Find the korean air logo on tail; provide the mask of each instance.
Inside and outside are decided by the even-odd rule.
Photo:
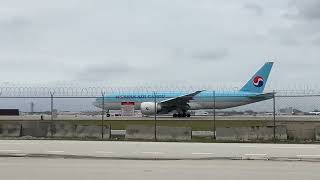
[[[262,87],[264,83],[264,81],[262,77],[260,76],[256,76],[253,80],[253,85],[256,87]]]

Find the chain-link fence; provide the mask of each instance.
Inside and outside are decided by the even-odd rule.
[[[217,141],[227,142],[232,141],[252,141],[263,142],[274,141],[317,142],[320,137],[320,94],[315,91],[274,91],[266,95],[249,97],[228,91],[219,91],[219,94],[214,91],[207,91],[213,95],[201,100],[203,104],[207,104],[204,109],[198,110],[190,109],[186,115],[190,114],[191,117],[179,117],[175,111],[165,114],[159,113],[146,116],[139,109],[142,104],[132,104],[134,98],[128,102],[115,102],[116,110],[109,110],[108,106],[112,100],[111,94],[134,94],[138,92],[150,94],[151,101],[159,102],[164,99],[156,95],[161,93],[162,89],[154,90],[150,88],[140,89],[124,89],[126,90],[107,88],[37,88],[10,88],[0,88],[0,126],[0,133],[3,138],[11,137],[28,138],[44,137],[57,139],[61,138],[78,139],[121,140],[180,141],[212,142]],[[193,89],[180,89],[181,93],[193,92]],[[234,108],[232,103],[243,101]],[[153,110],[158,109],[156,102]],[[194,103],[192,99],[189,103]],[[15,112],[19,114],[9,114]],[[169,92],[178,92],[173,90]]]

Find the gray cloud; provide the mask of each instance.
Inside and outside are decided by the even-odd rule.
[[[282,18],[284,18],[283,25],[275,26],[271,30],[275,36],[281,44],[281,45],[290,47],[297,46],[295,47],[302,46],[312,46],[316,46],[317,38],[319,37],[320,33],[318,30],[320,27],[320,2],[316,0],[301,1],[297,0],[290,0],[287,5],[283,12]]]
[[[1,18],[0,21],[1,30],[3,31],[10,30],[18,30],[29,26],[33,23],[30,20],[24,17],[18,16],[10,16],[8,17],[4,16],[4,18]]]
[[[225,48],[217,48],[209,49],[205,47],[202,48],[191,48],[193,49],[187,48],[177,48],[173,50],[173,56],[172,58],[174,61],[178,61],[176,60],[187,62],[194,63],[195,61],[207,63],[205,62],[212,62],[223,61],[229,54],[228,50]]]
[[[290,18],[309,20],[319,20],[320,18],[320,10],[319,12],[320,6],[320,1],[316,0],[309,0],[305,1],[297,0],[293,0],[289,3],[290,11],[285,15]]]
[[[135,68],[126,64],[123,64],[115,62],[115,63],[95,65],[91,65],[87,67],[85,67],[82,71],[78,72],[75,78],[76,80],[83,81],[104,81],[107,79],[111,80],[112,79],[117,79],[125,77],[129,75],[134,71],[135,71]]]
[[[32,27],[32,21],[29,19],[25,17],[19,16],[2,16],[0,19],[0,48],[1,46],[0,52],[5,49],[8,50],[8,49],[21,48],[25,42],[32,43],[32,39],[34,38],[34,34],[30,31]]]
[[[250,10],[252,12],[256,15],[261,16],[264,12],[264,11],[263,7],[255,3],[251,2],[247,3],[244,5],[244,8]]]
[[[203,51],[196,53],[195,53],[191,55],[192,59],[196,60],[211,61],[219,61],[224,59],[227,55],[228,57],[229,52],[225,49],[218,49],[216,50],[211,50]]]
[[[320,46],[320,37],[318,37],[313,40],[313,44],[317,46]]]
[[[271,58],[276,61],[272,77],[276,77],[269,83],[284,82],[308,83],[308,80],[320,75],[317,70],[311,69],[309,73],[301,75],[299,79],[293,78],[296,72],[292,65],[301,62],[318,67],[320,65],[319,58],[319,46],[314,42],[318,36],[319,22],[307,19],[317,19],[316,5],[305,5],[306,1],[296,1],[288,8],[289,0],[280,1],[274,0],[257,2],[253,0],[216,1],[172,0],[151,1],[147,0],[129,1],[108,0],[104,1],[94,0],[88,2],[84,0],[58,0],[52,1],[32,0],[28,1],[8,0],[0,0],[0,72],[1,82],[17,82],[32,83],[40,81],[49,84],[59,81],[65,81],[69,83],[77,81],[80,85],[86,82],[90,82],[98,86],[107,82],[111,85],[118,82],[130,83],[134,85],[146,84],[150,82],[176,84],[219,84],[236,86],[240,87],[263,63]],[[282,15],[286,12],[295,18],[287,18]]]

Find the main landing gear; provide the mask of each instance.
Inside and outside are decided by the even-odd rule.
[[[111,116],[110,111],[108,108],[106,116],[109,117]]]
[[[189,117],[192,115],[188,113],[174,113],[173,116],[174,118],[178,118],[176,117],[181,118]]]

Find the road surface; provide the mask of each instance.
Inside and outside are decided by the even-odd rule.
[[[320,172],[319,174],[320,163],[305,162],[263,161],[241,161],[219,160],[210,161],[204,160],[161,161],[131,160],[108,160],[86,159],[65,159],[27,158],[0,158],[0,178],[14,180],[57,180],[61,179],[76,180],[86,180],[90,179],[95,180],[120,179],[126,180],[140,180],[144,179],[153,180],[172,180],[170,179],[191,180],[197,179],[206,180],[218,179],[229,180],[240,180],[257,179],[262,180],[279,179],[302,180],[300,179],[311,180],[316,180],[320,179]]]
[[[261,144],[239,143],[185,143],[163,142],[134,142],[100,141],[74,141],[52,140],[0,140],[0,156],[6,157],[11,156],[25,157],[42,156],[80,157],[95,157],[121,159],[205,159],[258,159],[281,160],[320,160],[320,145],[316,144]]]

